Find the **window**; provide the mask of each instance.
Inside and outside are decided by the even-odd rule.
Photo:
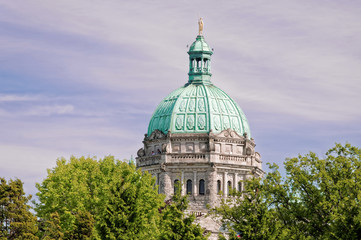
[[[227,184],[227,196],[229,194],[232,187],[231,181],[228,181]]]
[[[191,195],[192,193],[192,180],[187,180],[187,194]]]
[[[174,194],[176,194],[180,186],[179,184],[179,180],[177,178],[174,182]]]
[[[242,190],[242,183],[240,180],[238,183],[238,191],[241,192]]]
[[[221,180],[218,180],[217,183],[217,193],[220,194],[221,190]]]
[[[204,195],[205,193],[205,182],[202,178],[199,182],[199,195]]]

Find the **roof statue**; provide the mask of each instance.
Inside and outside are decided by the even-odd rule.
[[[199,35],[203,35],[203,26],[204,26],[202,18],[200,18],[198,22],[199,28]]]

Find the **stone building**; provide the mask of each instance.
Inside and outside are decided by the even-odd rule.
[[[189,49],[189,80],[185,85],[172,92],[162,100],[156,109],[149,123],[148,131],[144,138],[144,147],[138,150],[136,161],[137,167],[152,174],[156,177],[160,193],[164,193],[169,199],[176,190],[177,182],[182,183],[182,194],[188,194],[190,202],[189,211],[195,213],[200,224],[208,230],[213,232],[213,238],[218,232],[220,226],[210,218],[204,216],[207,212],[206,204],[212,207],[217,205],[221,197],[226,197],[230,189],[242,190],[243,186],[242,180],[254,175],[259,176],[263,175],[260,153],[255,152],[255,142],[251,135],[249,125],[245,115],[237,103],[221,89],[211,83],[211,57],[213,52],[200,33]]]

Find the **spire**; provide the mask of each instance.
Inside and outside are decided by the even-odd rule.
[[[189,52],[188,50],[190,64],[189,62],[189,83],[200,84],[211,84],[210,80],[211,76],[211,56],[213,53],[210,48],[208,44],[204,41],[203,30],[203,21],[201,17],[198,22],[199,28],[199,34],[196,39],[190,47]]]

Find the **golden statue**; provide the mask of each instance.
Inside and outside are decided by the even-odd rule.
[[[203,21],[201,17],[198,22],[199,26],[199,35],[203,35]]]

